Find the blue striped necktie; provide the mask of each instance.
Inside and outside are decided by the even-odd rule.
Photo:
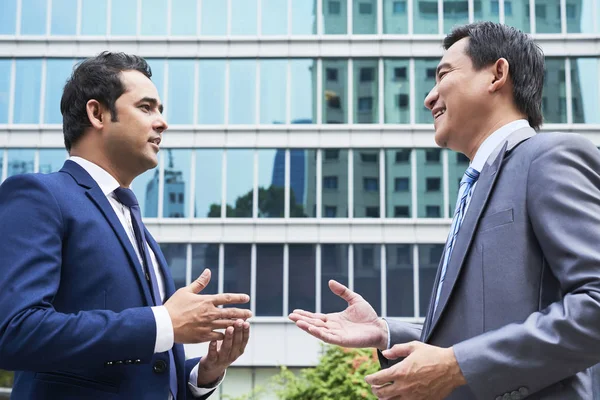
[[[450,232],[447,240],[439,283],[437,289],[433,311],[434,314],[437,308],[448,265],[457,235],[464,218],[466,207],[469,202],[472,195],[473,187],[479,176],[479,172],[469,166],[460,182],[459,193]]]

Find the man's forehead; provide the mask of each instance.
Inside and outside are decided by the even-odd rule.
[[[466,47],[468,43],[468,38],[463,38],[455,43],[448,49],[444,53],[438,65],[447,64],[455,64],[462,59],[468,57],[466,53]]]
[[[137,96],[158,98],[158,92],[156,87],[152,81],[142,73],[138,71],[122,71],[121,74],[121,79],[125,88],[125,93],[135,94]]]

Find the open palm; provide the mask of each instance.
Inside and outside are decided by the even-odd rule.
[[[345,347],[359,348],[372,347],[387,348],[387,326],[377,315],[372,306],[358,294],[334,280],[329,280],[329,286],[333,293],[348,302],[348,307],[342,312],[325,314],[308,312],[303,310],[295,310],[288,316],[300,328],[324,342]]]

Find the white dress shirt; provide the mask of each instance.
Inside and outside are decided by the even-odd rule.
[[[520,119],[511,122],[494,131],[491,135],[486,138],[477,151],[470,165],[470,167],[481,173],[482,170],[486,162],[496,148],[498,146],[503,142],[513,133],[520,129],[530,126],[528,121],[524,119]],[[388,331],[388,343],[387,348],[391,348],[391,334],[389,330],[389,324],[384,320],[386,323]],[[465,205],[465,217],[473,194],[467,201]],[[477,180],[471,189],[474,194],[478,182]]]
[[[83,168],[94,180],[107,198],[124,229],[127,234],[141,265],[143,265],[143,261],[139,250],[137,244],[134,232],[129,208],[118,201],[114,192],[120,185],[116,179],[106,171],[99,166],[87,160],[77,156],[72,156],[68,159],[75,162]],[[174,344],[174,332],[171,319],[168,312],[164,306],[150,307],[155,317],[157,330],[154,353],[160,353],[170,350]],[[197,364],[191,372],[188,384],[193,394],[197,397],[199,397],[207,394],[219,386],[223,379],[220,379],[213,388],[197,388],[198,368]],[[146,242],[148,253],[150,254],[152,266],[154,270],[161,299],[164,301],[165,297],[165,291],[164,278],[161,272],[155,254]],[[169,393],[169,399],[173,398]]]

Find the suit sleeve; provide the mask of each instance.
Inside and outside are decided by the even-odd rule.
[[[99,366],[110,360],[139,360],[146,364],[152,359],[156,333],[156,323],[150,307],[128,309],[119,313],[106,310],[84,311],[73,314],[59,313],[53,307],[53,300],[59,289],[62,265],[61,254],[66,229],[60,208],[53,194],[44,183],[41,177],[34,175],[23,175],[7,179],[0,187],[0,293],[0,369],[40,371],[38,370]]]
[[[422,328],[422,326],[418,324],[409,323],[392,319],[385,319],[389,329],[390,348],[397,344],[410,342],[420,339]],[[390,360],[383,356],[380,350],[377,351],[380,364],[383,369],[388,368],[403,360],[405,358],[394,359],[396,360]]]
[[[600,362],[600,175],[600,153],[587,139],[573,135],[561,135],[542,142],[529,168],[527,190],[527,208],[531,225],[549,266],[560,285],[562,299],[531,315],[522,323],[514,323],[457,344],[454,349],[457,360],[469,386],[478,398],[493,398],[498,394],[526,386],[531,394]]]

